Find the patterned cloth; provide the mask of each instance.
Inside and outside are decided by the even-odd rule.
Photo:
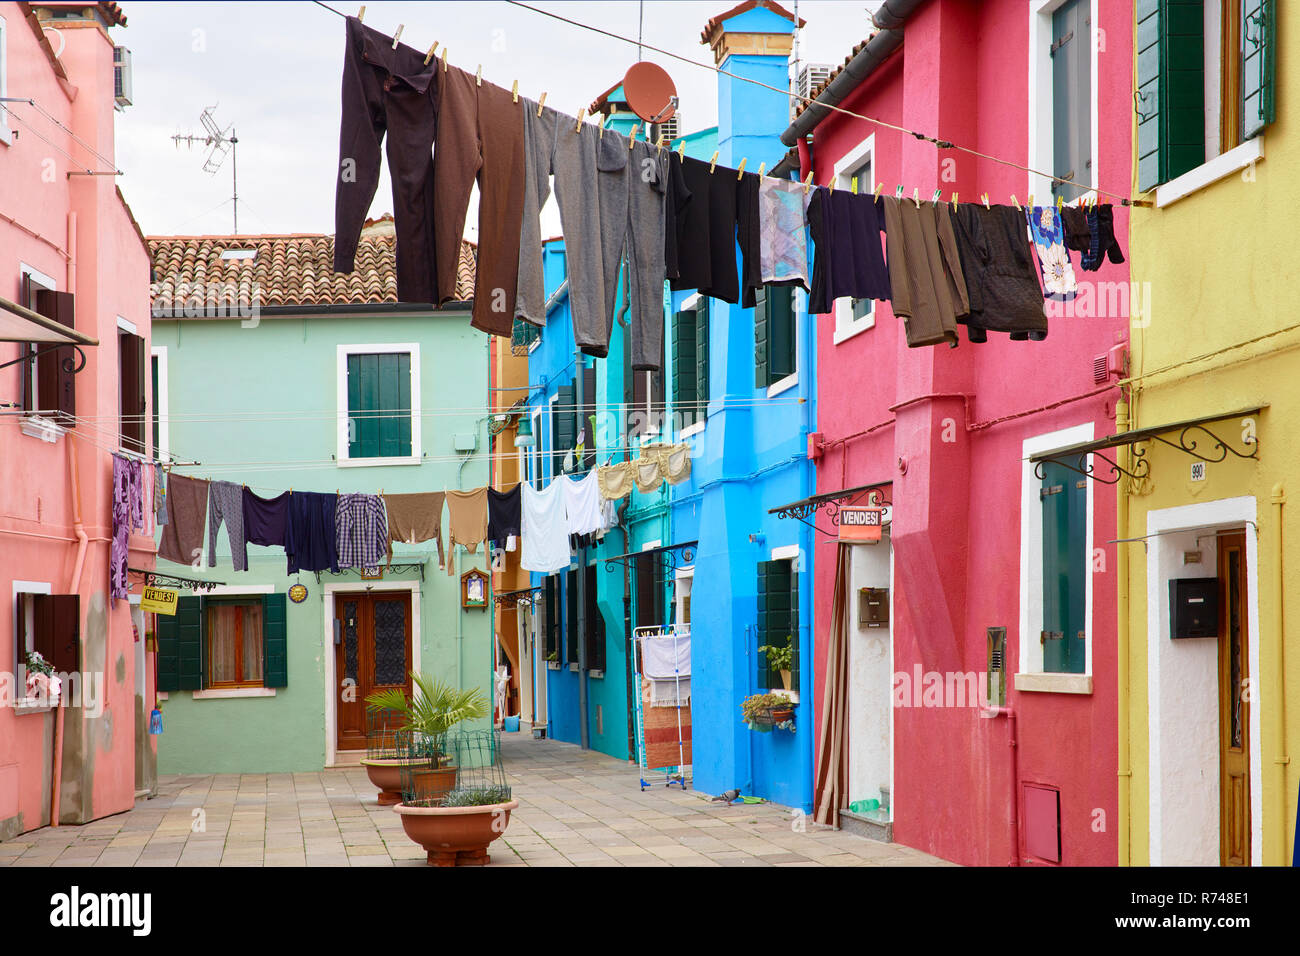
[[[806,215],[810,194],[800,183],[763,177],[759,186],[760,261],[761,277],[764,283],[797,284],[807,290],[809,283],[807,264],[807,222]]]
[[[165,480],[165,473],[162,464],[154,464],[154,473],[153,507],[156,527],[161,527],[167,524],[167,515],[166,498],[167,490]]]
[[[338,568],[352,567],[374,573],[381,565],[388,552],[389,540],[388,518],[383,498],[372,494],[339,494],[336,507],[336,524]]]
[[[216,540],[221,524],[225,521],[235,571],[246,571],[248,564],[243,508],[243,489],[241,485],[223,481],[212,481],[209,490],[209,530],[208,567],[216,567]]]
[[[110,599],[125,599],[128,594],[128,542],[131,529],[144,530],[144,506],[142,468],[140,461],[113,454],[113,465],[112,540],[110,546]]]
[[[1077,294],[1076,279],[1065,243],[1064,230],[1060,214],[1055,206],[1026,208],[1025,213],[1033,243],[1037,254],[1041,272],[1045,299],[1060,301],[1071,301]]]

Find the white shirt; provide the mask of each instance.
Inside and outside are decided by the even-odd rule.
[[[555,480],[540,493],[529,483],[523,484],[521,507],[521,548],[520,567],[525,570],[542,573],[551,573],[567,569],[570,563],[570,554],[564,492],[560,480]]]
[[[562,484],[564,489],[564,497],[569,533],[577,535],[593,534],[605,527],[604,514],[596,471],[592,469],[581,480],[564,475],[552,484]]]

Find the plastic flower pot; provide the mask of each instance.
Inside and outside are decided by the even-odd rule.
[[[487,847],[505,832],[511,811],[519,805],[517,799],[504,803],[462,807],[426,807],[398,803],[393,809],[401,815],[403,827],[408,837],[425,849],[429,866],[481,866],[491,862]]]

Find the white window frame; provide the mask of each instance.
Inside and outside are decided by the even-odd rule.
[[[7,24],[4,17],[0,15],[0,97],[8,97],[7,73],[8,67],[7,44]],[[13,142],[13,131],[9,124],[8,104],[3,104],[5,108],[0,110],[0,142],[7,146],[11,146]]]
[[[771,384],[766,391],[766,396],[771,399],[797,387],[799,380],[799,372],[800,362],[804,352],[804,348],[801,340],[799,316],[804,314],[807,321],[812,321],[807,312],[808,302],[808,295],[802,289],[795,287],[792,291],[792,301],[791,310],[795,328],[793,332],[795,343],[795,372]]]
[[[1052,94],[1052,14],[1068,0],[1032,0],[1029,11],[1028,78],[1028,167],[1052,171],[1054,148],[1054,106]],[[1090,112],[1091,174],[1085,181],[1076,176],[1075,183],[1085,191],[1079,198],[1095,198],[1099,175],[1099,108],[1098,99],[1099,77],[1097,32],[1099,28],[1099,0],[1086,0],[1090,5],[1090,87],[1091,95]],[[1052,180],[1048,177],[1030,173],[1028,179],[1028,194],[1042,198],[1038,205],[1050,205],[1052,201]]]
[[[1022,476],[1020,556],[1020,627],[1017,671],[1014,675],[1014,688],[1018,691],[1091,694],[1093,681],[1093,649],[1094,575],[1091,571],[1095,538],[1094,481],[1087,481],[1084,538],[1088,572],[1085,581],[1085,668],[1082,674],[1043,672],[1043,649],[1036,636],[1043,630],[1042,583],[1042,505],[1039,491],[1043,486],[1029,457],[1091,441],[1095,433],[1094,423],[1087,423],[1025,439],[1022,446]]]
[[[16,580],[12,582],[12,631],[14,639],[14,650],[12,663],[14,678],[17,682],[18,665],[25,660],[28,631],[26,623],[19,620],[19,595],[24,594],[52,595],[52,583]],[[25,686],[15,687],[16,698],[15,703],[17,714],[42,712],[53,709],[53,705],[45,706],[40,704],[36,698],[27,698]]]
[[[154,458],[159,461],[170,461],[169,417],[168,372],[168,351],[166,346],[151,346],[150,351],[151,362],[156,358],[158,365],[158,386],[157,395],[151,395],[151,399],[159,405],[153,411],[157,414],[159,422],[158,447],[154,449]]]
[[[418,343],[384,343],[380,344],[350,344],[337,346],[337,402],[338,412],[336,442],[336,463],[338,467],[371,467],[420,465],[422,461],[422,424],[420,394],[420,347]],[[409,353],[411,384],[411,455],[406,457],[348,458],[348,425],[350,410],[348,406],[347,381],[348,357],[355,354],[396,354]]]
[[[868,179],[874,179],[876,171],[875,137],[873,132],[856,146],[844,154],[834,165],[835,188],[848,190],[852,188],[852,179],[860,173],[863,166],[869,164],[872,174]],[[875,326],[876,307],[874,301],[868,314],[859,318],[854,317],[852,311],[852,298],[840,298],[833,301],[834,322],[833,345],[837,345]],[[859,192],[874,193],[874,182],[859,183]]]
[[[697,324],[700,316],[700,307],[704,300],[700,293],[696,292],[686,298],[678,311],[694,311],[696,315]],[[704,419],[682,429],[677,436],[680,441],[704,432],[707,425],[707,411]]]
[[[53,444],[65,430],[55,419],[42,416],[28,414],[23,416],[21,430],[25,434]],[[21,297],[21,277],[30,277],[46,289],[58,292],[58,285],[55,279],[39,270],[20,261],[20,294],[14,298]],[[32,389],[32,401],[34,405],[38,404],[39,389],[39,362],[30,362]],[[21,305],[30,308],[30,302],[22,301]],[[3,91],[3,84],[0,84],[0,96],[6,95]],[[4,112],[0,110],[0,116],[7,117]],[[35,411],[45,411],[36,407]],[[4,65],[0,65],[1,72]]]

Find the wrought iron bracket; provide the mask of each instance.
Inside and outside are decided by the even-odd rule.
[[[1131,447],[1131,453],[1136,462],[1128,470],[1098,451],[1088,452],[1075,456],[1043,459],[1035,464],[1034,474],[1040,480],[1044,479],[1046,474],[1045,466],[1050,462],[1057,464],[1085,477],[1109,485],[1116,485],[1124,475],[1137,481],[1150,475],[1150,466],[1140,442],[1135,442]],[[1096,473],[1096,464],[1087,462],[1090,456],[1103,462],[1109,467],[1110,471],[1108,478]],[[1075,464],[1070,464],[1069,457],[1074,457]]]
[[[521,607],[535,607],[540,602],[542,587],[535,587],[516,591],[493,593],[494,604],[499,608],[506,610]]]
[[[390,565],[382,565],[381,569],[384,574],[391,572],[406,573],[418,571],[422,582],[425,580],[425,565],[421,563],[399,563],[395,562]],[[352,572],[360,573],[360,569],[354,568],[344,568],[337,572],[327,572],[332,575],[339,576]],[[317,584],[321,583],[322,571],[315,571]],[[372,580],[378,580],[378,578],[368,578],[362,577],[361,581]]]
[[[188,578],[161,572],[128,567],[128,571],[143,575],[145,585],[151,587],[161,587],[182,588],[197,592],[207,592],[225,584],[225,582]]]
[[[72,348],[77,354],[77,359],[66,357],[61,362],[64,371],[74,375],[80,373],[85,367],[88,358],[81,346],[73,343],[58,343],[44,349],[33,348],[30,353],[0,364],[0,369],[28,361],[35,362],[40,356],[63,349]]]
[[[650,549],[640,552],[634,552],[605,559],[605,571],[613,571],[619,568],[630,567],[635,559],[645,556],[653,556],[657,558],[665,577],[672,575],[678,569],[694,563],[698,541],[692,541],[679,544]]]
[[[878,507],[892,507],[891,496],[887,498],[886,489],[891,487],[890,482],[813,496],[803,500],[769,510],[769,514],[775,514],[780,519],[792,518],[801,522],[814,531],[829,537],[838,537],[838,531],[827,531],[815,525],[815,514],[824,509],[833,529],[839,527],[841,509],[862,495],[866,494],[866,504]]]
[[[1180,431],[1175,442],[1158,435],[1151,436],[1156,440],[1168,446],[1182,451],[1202,461],[1210,463],[1218,463],[1224,461],[1230,453],[1240,459],[1259,459],[1259,438],[1253,435],[1248,439],[1243,439],[1242,444],[1250,447],[1250,453],[1238,451],[1205,426],[1200,424],[1186,426]],[[1188,436],[1194,432],[1202,432],[1214,441],[1209,454],[1202,453],[1198,439]]]

